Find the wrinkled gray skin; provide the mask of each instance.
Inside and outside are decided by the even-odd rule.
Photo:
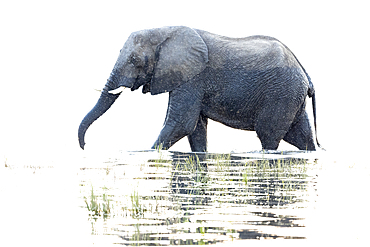
[[[282,139],[302,150],[315,150],[312,132],[305,108],[306,95],[313,98],[314,119],[316,128],[315,92],[310,78],[292,52],[283,44],[274,38],[262,36],[255,36],[244,38],[229,38],[186,27],[165,27],[156,29],[145,30],[132,33],[124,45],[98,102],[80,124],[78,136],[81,148],[85,145],[84,138],[87,128],[111,106],[119,95],[115,95],[108,92],[122,86],[135,90],[142,86],[143,93],[149,92],[153,95],[169,92],[169,102],[164,126],[152,148],[160,146],[165,150],[187,135],[192,151],[197,152],[207,151],[207,122],[209,118],[233,128],[256,131],[264,149],[276,150]]]

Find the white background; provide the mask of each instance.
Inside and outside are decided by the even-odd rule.
[[[326,149],[351,154],[369,147],[368,118],[369,67],[368,4],[364,1],[169,1],[132,1],[2,1],[0,5],[0,69],[0,154],[2,159],[29,162],[57,161],[73,162],[73,157],[107,153],[111,150],[136,150],[149,149],[159,134],[165,117],[168,95],[162,94],[157,96],[143,95],[141,89],[134,92],[126,89],[108,112],[90,127],[86,135],[86,151],[80,150],[77,137],[79,123],[100,97],[96,89],[102,89],[114,65],[120,50],[131,32],[151,28],[175,25],[183,25],[233,37],[241,37],[258,34],[276,37],[293,51],[311,77],[316,90],[319,140]],[[211,121],[208,134],[209,152],[249,151],[262,149],[255,132],[235,130]],[[185,137],[171,149],[180,151],[191,151]],[[279,149],[296,149],[290,145],[282,143]]]

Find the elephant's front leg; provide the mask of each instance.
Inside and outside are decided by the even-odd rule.
[[[199,118],[201,107],[201,103],[203,94],[199,89],[192,87],[192,83],[188,82],[181,86],[176,89],[169,94],[169,101],[165,123],[163,128],[158,138],[154,144],[152,148],[160,147],[163,149],[168,149],[179,140],[187,135],[192,134],[197,124]]]
[[[188,138],[191,148],[192,152],[207,152],[207,129],[208,119],[204,116],[201,114],[199,117],[195,130],[189,136],[188,134]]]

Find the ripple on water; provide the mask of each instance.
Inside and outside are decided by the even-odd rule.
[[[140,152],[123,153],[120,157],[110,160],[100,168],[91,169],[87,167],[79,172],[82,187],[81,196],[89,213],[93,234],[116,236],[116,242],[129,245],[138,243],[163,245],[174,244],[204,244],[246,239],[276,238],[289,239],[303,239],[307,237],[305,218],[315,202],[315,186],[319,166],[313,156],[302,152],[280,153],[264,153],[258,152],[238,154],[213,154],[146,151]],[[98,222],[104,222],[103,226]]]

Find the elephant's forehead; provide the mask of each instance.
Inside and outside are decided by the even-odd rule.
[[[126,52],[134,50],[134,49],[137,45],[136,43],[135,45],[134,37],[133,39],[132,35],[130,36],[129,37],[124,44],[122,49],[121,52]]]
[[[149,40],[149,31],[147,30],[140,30],[142,31],[138,31],[131,33],[131,34],[127,40],[126,43],[127,43],[134,46],[142,46],[147,45],[147,44]]]
[[[143,31],[139,32],[136,32],[131,34],[125,43],[121,51],[122,55],[127,54],[125,55],[129,56],[133,53],[135,53],[140,54],[149,49],[148,42],[148,40],[144,32]]]

